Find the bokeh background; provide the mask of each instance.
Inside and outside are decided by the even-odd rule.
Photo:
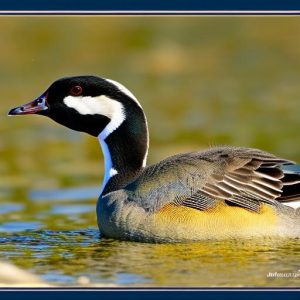
[[[144,108],[149,123],[150,137],[149,163],[153,163],[177,152],[200,150],[210,146],[227,144],[261,148],[286,158],[300,161],[300,140],[299,136],[300,116],[300,19],[296,17],[126,17],[25,16],[0,18],[0,242],[0,259],[8,260],[43,276],[50,281],[73,284],[80,275],[94,274],[93,281],[104,280],[116,284],[188,285],[297,285],[296,279],[267,279],[264,273],[273,271],[268,265],[241,264],[248,274],[248,279],[242,277],[226,265],[231,260],[219,261],[219,265],[225,264],[227,269],[226,281],[222,272],[212,269],[211,277],[206,274],[217,257],[221,257],[225,247],[230,255],[230,249],[222,244],[220,251],[207,265],[205,276],[199,276],[200,268],[195,271],[195,262],[191,263],[190,281],[178,276],[172,281],[172,268],[158,279],[152,274],[129,267],[119,270],[121,264],[132,260],[124,255],[121,263],[115,258],[116,271],[102,265],[103,260],[97,261],[99,268],[91,273],[88,268],[95,265],[95,257],[102,257],[97,251],[105,248],[104,257],[111,256],[110,246],[127,248],[122,244],[103,244],[97,233],[95,211],[96,194],[101,184],[103,172],[103,159],[97,140],[81,133],[73,132],[56,124],[52,120],[39,116],[7,117],[7,110],[38,97],[55,79],[66,76],[91,74],[113,79],[122,83],[135,94]],[[287,250],[288,264],[283,262],[282,267],[290,271],[299,259]],[[84,257],[80,270],[72,268],[69,259],[78,261]],[[247,253],[247,247],[239,254],[257,258],[257,252]],[[94,188],[91,196],[83,187]],[[261,276],[256,274],[258,268],[265,269]],[[269,258],[262,256],[262,264]],[[206,247],[204,253],[210,253]],[[279,264],[275,259],[274,266]]]

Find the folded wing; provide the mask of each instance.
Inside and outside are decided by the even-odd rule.
[[[300,166],[296,166],[293,162],[278,158],[271,154],[255,149],[243,148],[224,147],[220,148],[213,148],[205,152],[188,153],[175,156],[147,168],[136,181],[126,187],[129,201],[133,201],[149,212],[154,212],[166,205],[171,203],[185,206],[200,210],[207,210],[213,208],[220,201],[224,201],[227,205],[240,207],[255,212],[259,212],[262,204],[265,203],[276,206],[282,203],[300,200]]]

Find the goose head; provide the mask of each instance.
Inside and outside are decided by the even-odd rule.
[[[99,136],[103,131],[103,136],[106,137],[120,126],[129,115],[133,115],[135,110],[137,111],[141,110],[141,106],[136,99],[133,94],[122,85],[114,81],[94,76],[78,76],[63,78],[55,81],[41,96],[26,104],[17,107],[10,110],[8,115],[18,115],[35,114],[47,116],[59,123],[73,130],[85,132],[93,136]]]
[[[17,107],[10,110],[8,115],[23,115],[34,114],[46,116],[52,119],[58,123],[74,130],[84,132],[96,137],[98,137],[104,154],[105,164],[105,176],[103,189],[113,176],[114,178],[114,188],[121,186],[129,181],[146,165],[146,161],[148,149],[148,129],[145,115],[141,106],[133,94],[121,84],[115,81],[94,76],[78,76],[62,78],[56,81],[40,96],[34,100],[28,103]]]

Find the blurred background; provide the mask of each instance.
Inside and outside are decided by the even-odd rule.
[[[35,267],[34,272],[45,274],[45,270],[38,268],[36,262],[43,247],[48,249],[51,241],[51,230],[81,230],[88,240],[98,241],[95,211],[96,196],[102,182],[103,168],[103,157],[96,139],[60,126],[51,120],[40,116],[6,117],[9,109],[29,101],[40,95],[54,80],[65,76],[93,74],[119,81],[132,91],[142,104],[148,119],[150,135],[149,164],[179,152],[200,150],[210,146],[227,144],[260,148],[289,159],[300,161],[300,140],[299,136],[300,116],[300,19],[296,17],[135,17],[77,17],[73,16],[13,17],[0,17],[0,90],[0,243],[0,258],[7,259],[29,269]],[[57,240],[52,240],[51,264],[58,257],[65,257],[66,253],[57,247]],[[47,275],[46,279],[68,282],[69,277],[55,277],[56,271]],[[93,187],[88,193],[83,187]],[[85,228],[91,228],[91,232],[86,233]],[[63,232],[62,240],[67,238]],[[26,234],[28,241],[24,244]]]

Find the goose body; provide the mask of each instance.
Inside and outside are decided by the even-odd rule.
[[[201,152],[195,152],[175,155],[153,165],[146,166],[149,140],[147,122],[142,107],[133,94],[122,85],[114,81],[94,76],[79,76],[58,79],[39,97],[31,102],[11,110],[8,115],[38,114],[47,116],[66,127],[98,137],[104,155],[105,173],[100,196],[97,205],[97,219],[101,235],[118,239],[148,242],[184,242],[211,239],[262,237],[280,236],[285,237],[300,237],[300,212],[298,208],[300,199],[300,166],[290,161],[257,149],[237,147],[217,147]]]

